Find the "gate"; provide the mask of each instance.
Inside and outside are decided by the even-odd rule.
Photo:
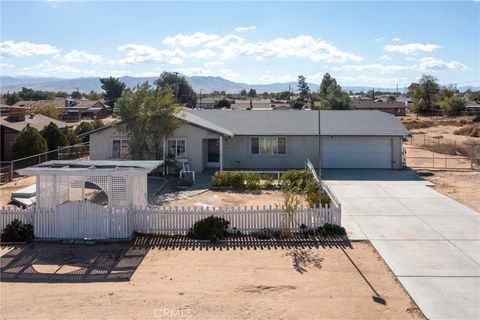
[[[110,235],[110,218],[109,209],[95,203],[78,201],[76,202],[68,202],[57,206],[54,212],[54,219],[55,223],[54,232],[55,238],[70,239],[107,239]]]

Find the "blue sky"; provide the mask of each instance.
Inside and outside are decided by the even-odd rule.
[[[457,83],[461,85],[480,85],[480,1],[452,2],[239,2],[88,2],[54,1],[21,2],[1,1],[1,28],[0,63],[2,75],[21,75],[65,77],[121,75],[155,76],[166,70],[180,72],[187,75],[206,75],[221,76],[230,80],[254,83],[284,82],[294,80],[301,73],[311,82],[318,83],[325,72],[331,73],[343,85],[361,85],[382,87],[407,86],[426,72],[438,77],[441,83]]]

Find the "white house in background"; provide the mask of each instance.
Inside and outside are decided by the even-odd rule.
[[[228,110],[187,110],[183,116],[185,123],[175,130],[174,134],[163,142],[164,150],[162,158],[188,159],[192,170],[200,172],[209,167],[215,167],[221,169],[280,169],[303,168],[305,159],[310,159],[314,164],[318,163],[319,146],[318,123],[318,111],[309,111],[291,110],[268,112],[236,111]],[[378,111],[352,111],[321,111],[321,162],[323,168],[348,168],[403,169],[402,139],[410,134],[393,115]],[[90,159],[95,160],[102,160],[118,158],[128,158],[128,136],[114,126],[108,126],[90,132]]]
[[[268,99],[251,99],[241,100],[237,99],[234,104],[233,104],[229,107],[233,110],[273,110],[271,101]]]
[[[214,109],[215,105],[221,98],[199,98],[197,101],[196,106],[197,108],[208,109]]]

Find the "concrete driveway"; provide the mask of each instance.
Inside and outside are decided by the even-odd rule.
[[[430,319],[480,319],[480,213],[473,210],[433,190],[430,183],[422,179],[410,170],[395,171],[387,170],[328,170],[323,173],[323,178],[339,199],[342,205],[342,224],[347,230],[349,238],[353,240],[370,240],[376,249],[426,316]]]

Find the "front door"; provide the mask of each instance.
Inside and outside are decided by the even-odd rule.
[[[207,150],[208,160],[207,166],[210,167],[219,167],[220,150],[219,145],[219,139],[208,139],[207,144]]]

